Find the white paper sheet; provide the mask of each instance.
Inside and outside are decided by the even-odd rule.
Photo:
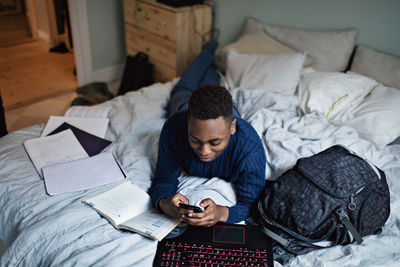
[[[107,127],[109,122],[109,118],[86,118],[72,117],[54,116],[50,116],[50,117],[40,137],[46,136],[58,127],[63,123],[66,122],[84,131],[88,132],[101,138],[104,138],[106,133]]]
[[[60,164],[52,165],[43,168],[43,174],[46,185],[46,190],[49,195],[54,195],[62,193],[79,191],[88,189],[118,181],[124,179],[125,175],[113,156],[110,152],[105,152],[92,157]]]
[[[69,129],[50,136],[48,136],[26,140],[24,143],[25,148],[30,158],[39,174],[42,175],[42,168],[46,166],[61,163],[80,159],[89,157],[88,155],[71,130]]]
[[[68,117],[73,117],[102,118],[107,118],[110,111],[112,107],[110,106],[72,106],[66,111],[65,116]]]

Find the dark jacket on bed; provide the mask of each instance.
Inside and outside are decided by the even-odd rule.
[[[247,218],[250,212],[250,208],[256,201],[265,184],[265,177],[266,159],[262,143],[259,137],[251,125],[242,119],[237,118],[236,134],[230,136],[230,141],[226,148],[217,158],[210,162],[205,162],[201,161],[192,149],[189,143],[188,136],[187,110],[172,116],[165,124],[161,133],[159,142],[158,159],[155,176],[149,193],[153,201],[154,206],[158,207],[159,200],[163,198],[167,198],[177,192],[178,180],[183,169],[185,173],[191,176],[205,177],[210,178],[217,177],[225,180],[234,183],[237,195],[237,204],[229,209],[229,216],[227,222],[232,223],[238,222]]]

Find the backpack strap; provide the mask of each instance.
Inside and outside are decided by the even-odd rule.
[[[277,234],[267,228],[268,227],[263,226],[263,232],[268,236],[277,242],[285,248],[286,248],[289,243],[289,241],[288,240],[283,238]]]
[[[344,225],[348,232],[352,235],[358,244],[361,244],[363,241],[362,237],[360,235],[351,222],[348,216],[344,210],[343,209],[339,209],[335,211],[339,217],[340,222]]]

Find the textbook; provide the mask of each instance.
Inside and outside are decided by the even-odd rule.
[[[143,235],[152,239],[160,241],[181,222],[179,218],[173,218],[159,212],[152,207],[150,196],[138,186],[127,181],[103,193],[83,201],[82,202],[95,210],[110,222],[115,228],[135,232]]]

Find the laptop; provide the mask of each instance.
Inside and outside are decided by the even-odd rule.
[[[242,225],[222,223],[218,223],[211,227],[197,227],[189,225],[184,233],[177,237],[169,239],[164,239],[158,243],[157,252],[152,266],[266,266],[273,267],[273,255],[271,247],[272,242],[262,231],[260,227],[249,225]]]

